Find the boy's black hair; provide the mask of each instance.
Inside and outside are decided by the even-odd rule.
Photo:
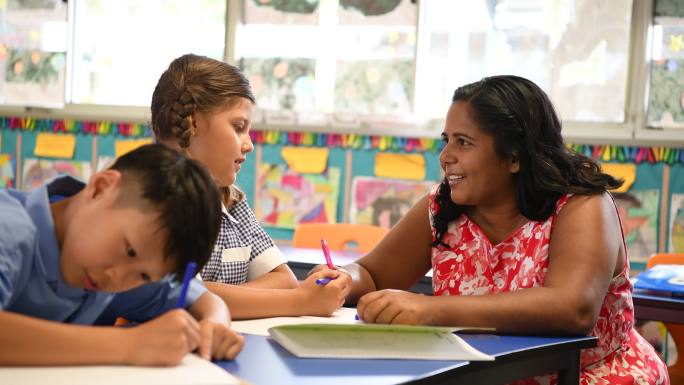
[[[219,231],[221,220],[221,205],[220,194],[209,173],[199,162],[187,158],[179,152],[159,144],[148,144],[140,147],[120,157],[110,168],[123,173],[123,184],[136,183],[137,188],[131,189],[140,192],[141,197],[160,211],[159,222],[160,226],[168,231],[164,252],[165,258],[176,258],[175,279],[181,280],[185,269],[189,261],[197,262],[197,272],[208,262]]]

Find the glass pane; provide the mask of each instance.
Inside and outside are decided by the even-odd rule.
[[[67,5],[61,1],[47,0],[0,0],[0,103],[8,105],[20,105],[60,107],[64,104],[65,91],[67,34]]]
[[[337,0],[321,2],[314,0],[288,1],[258,0],[243,0],[244,22],[237,40],[236,52],[242,67],[255,86],[259,108],[270,110],[293,110],[303,112],[370,114],[404,114],[412,112],[413,79],[416,36],[416,23],[417,7],[411,0],[388,0],[376,1],[354,0]],[[294,89],[285,89],[288,84]]]
[[[186,53],[194,53],[222,60],[224,50],[226,7],[226,0],[87,0],[75,2],[75,24],[73,60],[73,75],[71,103],[143,106],[149,106],[153,90],[159,77],[173,59]]]
[[[500,74],[513,74],[529,78],[548,92],[564,120],[595,122],[624,122],[626,100],[630,28],[632,0],[432,0],[424,2],[421,21],[421,39],[416,96],[417,111],[426,117],[439,117],[444,115],[456,87],[488,76]]]
[[[655,16],[653,30],[653,37],[648,117],[649,126],[662,127],[684,127],[684,70],[684,4],[679,1],[671,0],[667,1],[659,0],[655,4]]]

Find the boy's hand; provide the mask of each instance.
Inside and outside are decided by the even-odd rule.
[[[346,297],[351,289],[351,276],[338,270],[331,270],[327,268],[321,268],[316,272],[309,275],[306,280],[300,283],[300,287],[296,289],[301,295],[301,304],[306,307],[306,315],[331,316],[333,312],[343,305]],[[332,279],[326,284],[316,284],[316,280],[326,278]]]
[[[225,323],[220,323],[205,319],[199,322],[200,328],[199,355],[208,360],[212,358],[219,360],[233,360],[241,350],[244,344],[244,337],[231,329]]]
[[[133,365],[150,366],[171,366],[178,365],[186,354],[194,350],[199,346],[200,334],[200,328],[198,323],[189,313],[182,309],[177,309],[169,311],[151,321],[124,330],[126,349],[126,361]]]

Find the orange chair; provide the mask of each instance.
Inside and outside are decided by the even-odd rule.
[[[677,360],[674,365],[668,367],[668,370],[672,384],[684,383],[684,324],[668,323],[663,323],[674,341],[677,351]],[[647,268],[660,264],[684,264],[684,253],[662,253],[652,255],[647,262]]]
[[[368,252],[386,235],[389,230],[385,228],[376,226],[340,223],[341,224],[328,224],[309,223],[297,225],[295,229],[293,239],[293,246],[307,248],[320,248],[320,242],[321,238],[325,238],[331,250],[339,251],[342,250],[352,250],[364,253]]]

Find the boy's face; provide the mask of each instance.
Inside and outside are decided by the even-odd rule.
[[[141,199],[133,186],[123,187],[121,172],[110,170],[106,170],[94,175],[84,189],[70,200],[69,206],[65,208],[60,232],[60,218],[55,218],[61,253],[61,269],[64,279],[70,286],[100,291],[117,292],[128,290],[146,283],[159,280],[174,269],[175,258],[163,258],[167,232],[161,229],[157,220],[159,211]],[[122,199],[116,199],[123,193]]]

